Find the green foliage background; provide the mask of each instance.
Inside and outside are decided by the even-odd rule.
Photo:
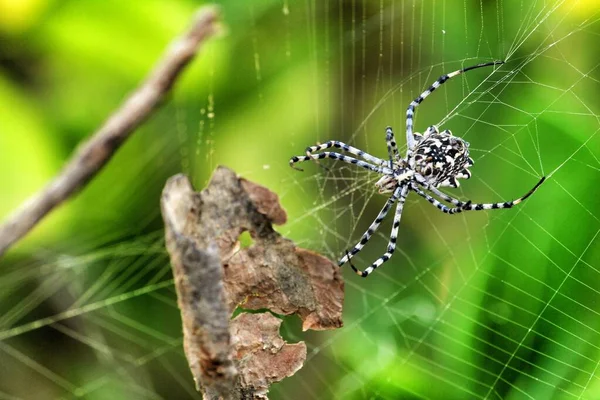
[[[417,128],[437,123],[470,141],[475,154],[474,177],[456,193],[477,201],[509,199],[523,194],[545,173],[550,179],[521,208],[457,216],[442,215],[425,202],[411,198],[403,217],[399,249],[393,260],[365,281],[344,270],[347,286],[344,328],[337,332],[301,332],[296,318],[287,318],[282,333],[291,341],[307,340],[310,360],[297,375],[273,387],[272,398],[599,398],[600,320],[598,181],[600,177],[598,7],[595,1],[536,2],[496,1],[474,2],[428,1],[231,1],[222,1],[224,33],[206,45],[163,108],[133,136],[92,183],[75,199],[58,209],[0,261],[0,398],[197,398],[181,347],[181,330],[167,255],[163,249],[159,197],[166,178],[183,171],[201,188],[216,165],[223,164],[279,193],[291,221],[279,230],[300,244],[336,258],[359,238],[386,199],[372,194],[373,177],[335,164],[340,172],[327,172],[308,164],[303,174],[288,168],[287,161],[308,145],[330,139],[343,140],[381,156],[385,154],[384,127],[392,124],[402,144],[405,105],[441,74],[489,59],[509,59],[499,72],[479,70],[449,83],[417,111]],[[85,139],[141,80],[161,54],[168,42],[184,29],[199,2],[180,0],[113,1],[0,0],[0,218],[5,216],[58,172],[78,144]],[[376,258],[385,246],[388,225],[357,261],[362,265]]]

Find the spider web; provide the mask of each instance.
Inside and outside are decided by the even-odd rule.
[[[151,125],[172,135],[144,131],[74,204],[83,234],[49,250],[36,249],[36,256],[3,265],[0,271],[0,399],[69,397],[198,398],[183,356],[179,317],[157,206],[142,206],[144,198],[158,198],[165,177],[182,170],[192,176],[200,188],[216,164],[224,164],[278,192],[291,220],[279,230],[302,246],[321,252],[335,260],[358,241],[387,199],[373,190],[377,175],[326,159],[327,170],[307,162],[303,173],[286,168],[288,159],[313,144],[335,138],[385,158],[385,126],[392,125],[399,143],[404,143],[405,106],[440,75],[484,61],[506,59],[503,67],[474,70],[449,81],[417,107],[416,132],[435,124],[471,142],[472,178],[448,193],[477,202],[505,201],[524,194],[544,175],[548,179],[532,197],[513,209],[445,215],[414,194],[406,201],[395,256],[366,279],[358,278],[345,266],[346,296],[343,328],[334,332],[301,332],[297,318],[286,318],[282,333],[291,341],[307,341],[308,360],[298,374],[272,387],[271,398],[599,398],[600,326],[598,273],[600,218],[598,207],[600,170],[598,35],[600,17],[593,2],[423,2],[413,1],[291,2],[285,1],[222,6],[232,18],[229,36],[208,49],[208,60],[235,47],[240,70],[221,69],[217,61],[208,62],[208,87],[193,94],[179,93]],[[384,252],[391,228],[391,215],[353,262],[362,270]],[[107,210],[98,220],[87,218],[82,205],[91,201]],[[241,82],[235,97],[225,91],[223,81],[234,73]],[[138,214],[139,226],[119,226],[120,213]],[[135,157],[139,160],[124,173],[118,161]]]

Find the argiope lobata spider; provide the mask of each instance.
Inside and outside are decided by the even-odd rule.
[[[465,202],[439,191],[438,187],[459,187],[459,179],[468,179],[472,176],[469,168],[475,163],[469,156],[469,143],[458,137],[453,136],[449,129],[440,133],[436,126],[431,126],[422,134],[413,131],[413,120],[415,108],[437,88],[451,78],[470,70],[483,67],[503,64],[503,61],[495,61],[465,68],[442,76],[408,106],[406,113],[406,130],[407,150],[404,159],[400,156],[391,126],[386,128],[386,138],[389,160],[380,159],[354,147],[334,140],[306,148],[306,156],[295,156],[290,159],[290,166],[298,170],[293,164],[304,161],[331,158],[355,165],[384,175],[374,184],[380,193],[393,193],[374,221],[363,235],[358,243],[339,260],[339,266],[349,262],[353,270],[362,277],[366,277],[385,262],[390,259],[395,250],[402,211],[409,192],[413,191],[428,201],[444,213],[455,214],[465,211],[510,208],[532,195],[544,181],[545,176],[527,193],[515,200],[495,203],[473,203],[469,200]],[[390,238],[386,252],[363,271],[358,270],[349,260],[360,251],[370,239],[392,207],[397,202]],[[333,152],[312,153],[332,147],[339,148],[364,160]],[[427,192],[452,205],[450,208]]]

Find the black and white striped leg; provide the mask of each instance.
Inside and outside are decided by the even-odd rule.
[[[330,158],[338,160],[351,164],[382,174],[390,174],[394,172],[386,166],[380,166],[371,164],[361,160],[338,153],[332,152],[321,152],[323,153],[312,154],[304,156],[295,156],[290,159],[290,165],[292,168],[294,163],[303,162],[309,160],[317,160],[326,158]],[[387,161],[383,161],[384,165],[387,164]]]
[[[366,244],[379,227],[381,223],[388,213],[389,211],[400,195],[401,188],[399,187],[395,189],[392,195],[387,201],[379,213],[376,218],[363,235],[360,240],[349,252],[347,251],[345,256],[344,256],[339,260],[338,265],[341,266],[347,262],[356,254],[361,251]]]
[[[393,169],[393,162],[399,160],[399,153],[397,145],[392,128],[387,126],[386,131],[386,140],[389,158],[389,167]]]
[[[535,192],[545,180],[545,177],[542,177],[538,183],[524,195],[516,199],[511,201],[492,203],[473,203],[469,200],[460,207],[465,211],[476,210],[483,210],[498,209],[511,208],[525,200]]]
[[[443,199],[456,205],[456,207],[451,208],[446,206],[434,198],[423,191],[415,184],[411,185],[411,190],[423,197],[444,213],[453,214],[459,213],[465,211],[471,211],[497,209],[511,208],[515,205],[519,204],[533,194],[545,180],[543,176],[538,183],[529,191],[524,195],[516,199],[511,201],[492,203],[473,203],[469,200],[465,202],[458,200],[444,194],[433,187],[426,188],[436,194],[440,193]]]
[[[437,208],[443,212],[449,214],[455,214],[464,211],[463,207],[454,207],[450,208],[422,190],[415,184],[411,185],[411,190],[412,190],[419,195],[424,198]]]
[[[450,79],[467,71],[478,68],[495,65],[499,65],[505,63],[502,61],[493,61],[495,62],[484,63],[461,69],[445,75],[443,75],[434,82],[430,87],[414,100],[409,105],[406,112],[406,138],[408,147],[407,152],[407,158],[411,155],[415,144],[415,140],[413,134],[413,123],[415,108],[428,96],[436,89]]]
[[[359,149],[342,142],[334,140],[332,140],[325,143],[311,146],[306,149],[306,153],[310,153],[309,154],[329,148],[333,147],[341,149],[349,153],[357,156],[373,164],[378,165],[385,166],[387,163],[387,161],[374,156]]]
[[[421,184],[425,190],[427,190],[431,192],[443,200],[458,207],[464,206],[463,205],[467,203],[446,194],[441,191],[435,187],[431,185],[426,182],[419,182],[419,184]],[[414,191],[418,193],[416,190]]]
[[[395,250],[401,218],[405,201],[410,187],[406,186],[401,186],[401,190],[396,208],[393,224],[387,249],[385,253],[372,264],[363,271],[358,270],[354,265],[350,264],[355,273],[362,277],[366,277],[370,274],[377,268],[390,259]]]

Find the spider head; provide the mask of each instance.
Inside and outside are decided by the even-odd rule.
[[[394,176],[392,175],[385,175],[375,183],[375,185],[378,190],[379,194],[391,193],[395,190],[398,184],[398,182]]]
[[[468,169],[473,164],[473,160],[469,156],[469,143],[457,137],[454,137],[450,131],[447,130],[440,133],[433,133],[420,140],[417,145],[409,162],[412,169],[423,176],[429,183],[436,187],[443,186],[458,187],[459,183],[457,179],[468,179],[472,175]]]

